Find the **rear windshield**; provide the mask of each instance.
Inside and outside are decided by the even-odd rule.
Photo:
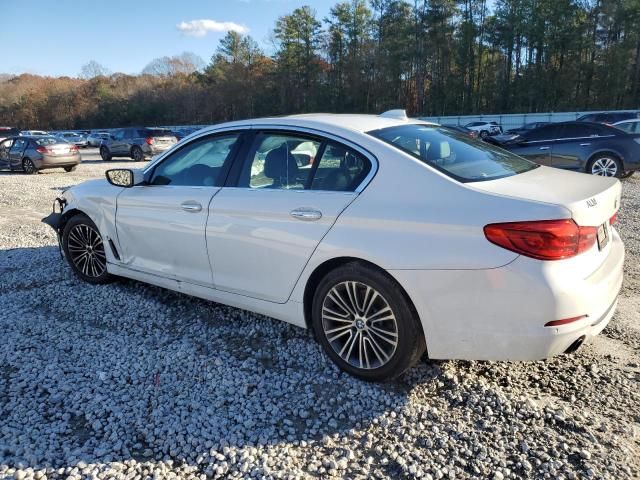
[[[167,129],[146,129],[145,131],[145,135],[142,136],[146,136],[157,137],[166,136],[174,136],[173,132]]]
[[[441,127],[421,124],[412,124],[375,130],[367,133],[386,142],[461,182],[470,182],[491,180],[511,176],[537,168],[538,165],[509,152],[480,141],[474,140],[467,136]]]
[[[60,140],[60,139],[53,137],[43,137],[35,140],[35,143],[40,146],[44,146],[56,144],[61,143],[68,143]]]

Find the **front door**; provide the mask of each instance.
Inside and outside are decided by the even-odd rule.
[[[286,302],[306,264],[317,246],[342,212],[357,196],[356,190],[372,167],[370,159],[347,146],[321,138],[290,131],[258,132],[233,185],[222,189],[213,199],[207,225],[207,243],[214,273],[214,283],[218,289],[278,303]]]
[[[205,230],[211,200],[219,190],[236,149],[240,136],[237,132],[206,137],[193,140],[168,156],[146,173],[146,184],[123,190],[117,200],[116,226],[122,261],[129,268],[173,279],[209,286],[213,284],[206,243]]]
[[[21,138],[16,138],[13,143],[9,150],[9,163],[11,169],[18,169],[22,168],[22,161],[24,152],[28,143],[28,140]]]
[[[9,159],[9,151],[11,147],[14,140],[9,138],[4,140],[0,142],[0,168],[10,168]]]

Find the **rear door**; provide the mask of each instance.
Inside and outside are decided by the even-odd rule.
[[[237,171],[233,172],[231,183],[220,191],[212,201],[207,228],[207,244],[214,274],[214,282],[217,289],[279,303],[287,302],[299,276],[318,244],[342,212],[356,197],[374,168],[374,162],[355,146],[333,139],[328,139],[292,129],[270,129],[257,132],[250,146],[239,158]]]
[[[591,125],[587,123],[578,123],[574,124],[563,124],[560,137],[555,141],[552,148],[552,159],[551,166],[559,168],[578,170],[583,170],[589,157],[591,156],[591,152],[597,149],[598,142],[605,138],[609,138],[613,137],[597,125]]]
[[[551,166],[551,154],[553,143],[560,134],[560,128],[555,125],[548,125],[543,127],[532,130],[522,135],[517,144],[508,146],[509,150],[538,164]]]
[[[145,174],[147,184],[124,189],[117,199],[116,223],[118,242],[122,260],[128,268],[173,279],[211,287],[213,283],[205,236],[205,229],[211,200],[220,189],[241,140],[241,134],[237,132],[213,135],[195,139],[165,158]]]
[[[111,141],[109,145],[109,148],[112,154],[122,155],[127,153],[125,146],[125,137],[130,129],[120,129],[115,132]]]

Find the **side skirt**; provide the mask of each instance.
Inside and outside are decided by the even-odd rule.
[[[263,315],[275,318],[306,329],[303,304],[290,300],[284,304],[280,304],[222,291],[212,288],[167,278],[135,270],[108,262],[107,268],[108,272],[115,275],[129,278],[207,300],[246,310]]]

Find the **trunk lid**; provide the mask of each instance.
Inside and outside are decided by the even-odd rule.
[[[579,226],[598,226],[609,221],[620,206],[621,184],[616,178],[601,177],[541,166],[533,170],[524,173],[490,181],[469,183],[473,188],[491,193],[564,206],[570,211],[573,219]]]

